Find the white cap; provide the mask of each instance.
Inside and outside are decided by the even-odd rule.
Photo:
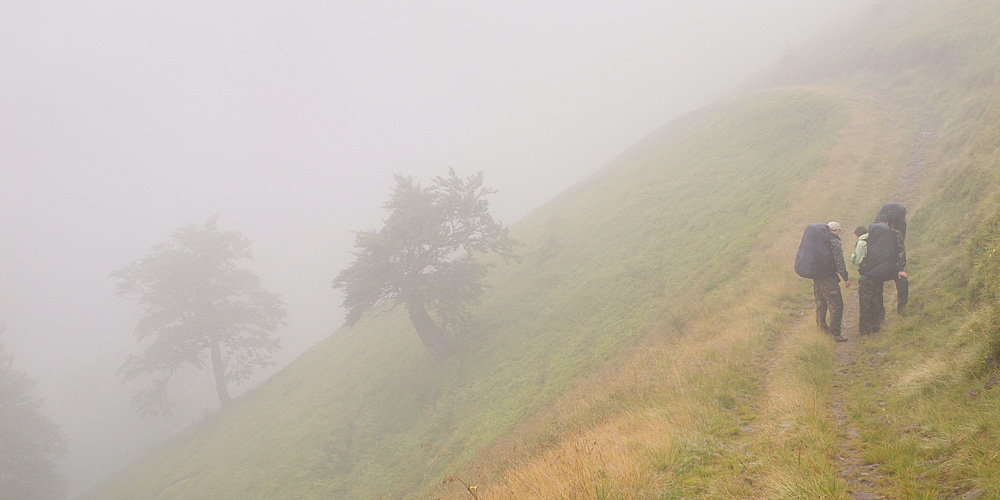
[[[831,231],[840,230],[841,228],[840,224],[838,222],[832,221],[827,224]]]

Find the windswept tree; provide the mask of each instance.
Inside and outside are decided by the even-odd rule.
[[[281,296],[264,289],[260,279],[253,271],[240,267],[240,262],[251,258],[250,242],[236,231],[219,231],[216,217],[211,218],[201,227],[190,224],[174,230],[169,240],[154,247],[149,255],[110,274],[117,280],[116,292],[120,297],[137,299],[145,309],[135,329],[137,340],[144,350],[141,355],[130,355],[118,370],[125,382],[145,374],[153,375],[152,387],[135,395],[131,401],[140,415],[169,414],[172,408],[167,396],[168,380],[180,367],[188,365],[200,370],[211,369],[221,406],[230,407],[229,383],[239,384],[248,380],[255,370],[272,365],[271,356],[280,349],[280,340],[274,333],[286,316]]]
[[[356,232],[355,261],[341,272],[333,283],[334,288],[343,289],[347,326],[353,325],[369,311],[386,310],[403,303],[422,343],[436,358],[443,359],[455,350],[444,331],[457,328],[465,322],[467,306],[476,301],[482,293],[487,266],[473,259],[475,253],[496,252],[506,257],[512,256],[514,244],[505,227],[490,216],[487,196],[496,191],[482,186],[482,171],[463,180],[451,169],[448,176],[435,178],[431,186],[423,187],[411,177],[397,174],[391,198],[384,206],[389,214],[381,230]]]
[[[42,402],[32,397],[31,392],[35,384],[23,371],[14,368],[12,357],[6,351],[4,345],[0,342],[0,498],[17,499],[58,500],[66,494],[67,482],[56,470],[56,464],[65,454],[66,449],[65,438],[59,427],[39,412]],[[0,324],[0,336],[5,329]]]

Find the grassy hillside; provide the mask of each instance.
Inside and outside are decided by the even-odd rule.
[[[511,231],[523,244],[519,263],[497,263],[459,355],[440,363],[424,353],[402,310],[338,331],[227,412],[206,419],[87,496],[94,499],[455,498],[844,498],[861,488],[904,499],[926,490],[928,498],[978,491],[999,495],[996,365],[1000,350],[1000,257],[994,257],[1000,238],[1000,89],[1000,12],[992,2],[885,1],[835,38],[802,49],[753,83],[753,90],[687,116],[652,134],[593,176],[518,222]],[[870,222],[881,203],[895,197],[910,209],[911,308],[907,318],[890,317],[881,335],[836,345],[812,327],[810,284],[789,270],[802,229],[809,222],[838,220],[847,228]]]
[[[441,364],[424,353],[403,314],[388,314],[334,335],[228,413],[200,425],[147,461],[133,467],[122,489],[105,491],[100,498],[151,498],[176,482],[170,494],[185,499],[199,491],[211,491],[223,498],[402,498],[440,482],[485,446],[508,434],[515,425],[555,400],[581,376],[599,368],[669,315],[669,305],[683,290],[714,288],[738,275],[762,227],[784,210],[791,187],[816,173],[835,134],[847,123],[847,112],[827,98],[794,91],[726,103],[689,119],[678,135],[676,126],[656,135],[593,178],[579,185],[514,228],[514,236],[523,242],[521,262],[496,268],[491,278],[492,289],[477,312],[475,330],[466,337],[463,353]],[[744,165],[734,178],[733,164]]]
[[[554,446],[498,455],[509,461],[485,476],[479,498],[1000,498],[996,379],[1000,326],[996,294],[1000,283],[998,191],[1000,160],[998,5],[988,2],[884,2],[836,38],[802,51],[753,83],[761,94],[776,86],[827,95],[851,110],[853,117],[816,176],[797,186],[787,208],[761,235],[745,275],[714,292],[688,296],[704,309],[687,323],[681,337],[655,336],[592,381],[553,406],[552,415],[580,415],[593,400],[614,399],[619,410],[590,425],[572,427]],[[891,317],[883,334],[865,339],[856,335],[856,294],[848,298],[851,343],[835,344],[819,335],[812,325],[808,286],[788,271],[801,227],[809,221],[838,219],[847,227],[870,222],[880,204],[891,199],[904,202],[910,210],[909,242],[911,301],[907,318]],[[519,451],[529,447],[531,437],[518,444]]]

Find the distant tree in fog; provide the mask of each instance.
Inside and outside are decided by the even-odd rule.
[[[495,251],[506,257],[511,256],[515,242],[508,237],[508,229],[490,216],[487,196],[496,191],[482,187],[482,172],[463,180],[450,169],[448,177],[436,177],[431,186],[423,187],[411,177],[396,174],[394,191],[385,206],[389,213],[382,230],[356,232],[355,261],[341,272],[333,283],[334,288],[343,289],[345,294],[343,304],[347,311],[346,325],[353,325],[367,312],[403,303],[424,347],[440,360],[453,352],[453,346],[445,334],[445,329],[457,329],[465,319],[467,306],[477,300],[483,290],[482,280],[487,267],[473,259],[473,253]]]
[[[171,405],[167,398],[167,385],[172,374],[185,364],[201,369],[211,368],[221,406],[231,406],[228,384],[245,382],[255,370],[274,364],[269,359],[280,349],[280,340],[274,334],[286,315],[280,295],[264,290],[259,278],[253,271],[239,267],[240,261],[251,259],[250,242],[236,231],[219,231],[216,217],[211,218],[201,227],[190,224],[174,230],[169,240],[154,247],[148,256],[110,274],[117,280],[116,292],[121,297],[137,299],[145,309],[135,329],[137,340],[144,350],[141,355],[130,355],[118,370],[126,382],[144,374],[154,375],[152,387],[135,395],[132,402],[140,415],[170,414]]]
[[[4,345],[0,341],[0,499],[30,499],[39,500],[60,499],[66,494],[68,482],[55,471],[56,462],[64,456],[66,449],[65,438],[59,427],[40,413],[41,401],[32,397],[31,392],[35,384],[24,372],[14,368],[12,356],[7,353]],[[5,328],[0,324],[0,336]]]

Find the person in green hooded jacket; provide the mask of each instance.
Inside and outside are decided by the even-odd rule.
[[[859,226],[855,229],[854,233],[858,239],[856,244],[855,251],[852,255],[851,262],[859,267],[867,253],[867,228],[863,226]],[[860,283],[861,278],[859,278]]]

